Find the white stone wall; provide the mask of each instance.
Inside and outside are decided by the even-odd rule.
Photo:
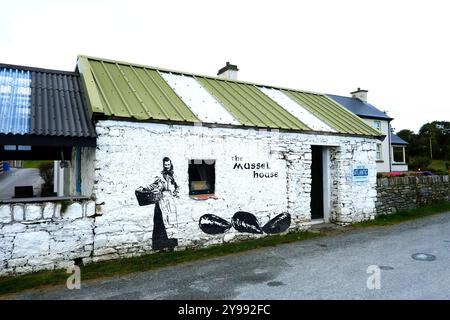
[[[288,211],[292,217],[291,229],[303,230],[309,227],[310,219],[311,161],[311,145],[329,145],[334,158],[330,172],[335,181],[331,182],[331,210],[333,220],[343,224],[370,218],[375,215],[376,181],[375,144],[377,140],[368,138],[267,132],[250,129],[227,129],[116,121],[98,121],[96,128],[98,135],[95,163],[95,179],[94,192],[99,216],[95,219],[94,260],[100,260],[140,254],[151,251],[154,205],[139,207],[134,192],[137,187],[149,185],[162,170],[162,157],[170,157],[174,166],[175,179],[181,188],[180,198],[176,200],[178,216],[178,226],[166,225],[168,236],[178,238],[179,248],[201,246],[249,236],[238,233],[232,228],[224,234],[214,236],[203,233],[198,227],[199,219],[203,214],[214,214],[228,221],[236,211],[249,211],[257,217],[261,226],[276,215]],[[216,159],[216,179],[215,192],[217,199],[195,200],[188,195],[188,163],[189,159]],[[235,156],[242,157],[242,163],[269,163],[270,169],[260,171],[278,173],[276,178],[254,178],[252,170],[234,170]],[[353,182],[350,174],[354,162],[363,163],[370,169],[368,182]]]
[[[81,257],[84,263],[123,257],[129,257],[152,252],[152,240],[154,205],[140,207],[135,197],[135,188],[149,185],[162,170],[162,157],[170,157],[174,166],[175,178],[180,187],[180,197],[176,201],[178,223],[166,224],[168,236],[178,239],[178,249],[189,247],[198,247],[261,236],[238,232],[231,228],[223,234],[211,235],[202,232],[199,227],[199,218],[205,214],[214,214],[230,222],[236,211],[247,211],[255,215],[261,226],[280,213],[287,212],[293,217],[289,230],[304,230],[309,228],[311,219],[310,204],[311,180],[311,145],[326,145],[330,151],[330,197],[331,221],[343,224],[374,218],[375,214],[376,186],[375,139],[352,137],[259,131],[254,129],[232,129],[129,122],[108,120],[97,122],[97,149],[82,150],[83,191],[88,197],[91,189],[94,200],[71,204],[62,215],[59,203],[0,205],[0,275],[23,273],[46,269],[61,268],[74,263],[74,259]],[[214,159],[216,176],[215,191],[216,199],[196,200],[188,195],[188,162],[192,159]],[[369,179],[363,182],[355,182],[352,178],[352,166],[356,163],[365,165],[369,170]],[[255,177],[254,170],[233,169],[236,163],[263,163],[270,166],[256,171],[269,177]]]
[[[66,267],[73,264],[75,258],[89,257],[93,250],[93,239],[94,222],[91,217],[95,215],[95,205],[92,200],[79,203],[73,203],[67,206],[66,210],[61,211],[61,203],[4,204],[0,206],[0,276],[14,274],[27,273],[42,270],[49,270]]]
[[[94,183],[94,177],[95,155],[95,148],[85,147],[81,149],[81,195],[90,197],[93,193]]]

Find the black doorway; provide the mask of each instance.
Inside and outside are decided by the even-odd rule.
[[[312,150],[312,156],[311,175],[312,179],[311,192],[311,219],[324,219],[324,212],[323,185],[323,147],[319,146],[311,146]]]

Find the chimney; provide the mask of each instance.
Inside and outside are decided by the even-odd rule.
[[[368,90],[364,90],[359,88],[356,91],[352,92],[351,91],[352,98],[356,98],[360,100],[365,103],[367,102],[367,94]]]
[[[229,62],[226,62],[226,66],[220,69],[217,74],[218,76],[226,79],[237,80],[237,75],[239,70],[237,67],[237,65],[230,64]]]

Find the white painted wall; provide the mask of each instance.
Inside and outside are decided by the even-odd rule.
[[[222,235],[207,235],[199,229],[199,218],[205,214],[214,214],[229,221],[235,212],[240,210],[254,213],[261,227],[277,214],[288,212],[293,219],[289,230],[304,230],[310,227],[311,156],[311,144],[329,146],[330,219],[336,223],[345,224],[373,218],[375,214],[376,188],[375,140],[366,138],[259,131],[254,129],[227,129],[116,121],[98,121],[96,130],[98,134],[97,149],[82,149],[82,164],[84,168],[82,189],[87,196],[92,188],[95,201],[71,204],[65,213],[61,213],[61,205],[52,204],[0,205],[0,275],[24,273],[45,269],[63,268],[74,263],[72,259],[83,258],[83,263],[152,253],[152,238],[154,205],[139,207],[134,192],[137,187],[151,184],[162,169],[162,157],[169,156],[173,162],[176,181],[181,187],[180,198],[176,200],[178,224],[166,224],[168,236],[178,238],[178,249],[201,247],[231,241],[236,241],[260,236],[237,232],[232,228]],[[216,199],[194,200],[188,194],[188,159],[216,159]],[[236,162],[232,156],[243,157],[241,162],[268,163],[270,168],[258,171],[265,173],[278,173],[275,178],[255,178],[252,170],[233,169]],[[352,178],[352,166],[356,163],[366,165],[369,170],[368,181],[354,182]]]
[[[261,226],[276,215],[288,211],[292,217],[291,229],[307,229],[310,222],[311,144],[335,146],[333,165],[330,173],[336,181],[334,188],[335,197],[330,199],[332,220],[341,223],[349,223],[374,217],[376,192],[375,139],[290,133],[274,134],[255,130],[196,127],[119,121],[99,121],[96,128],[98,135],[95,162],[95,179],[94,192],[101,216],[96,219],[94,260],[110,259],[125,254],[141,254],[151,250],[151,234],[153,227],[153,205],[139,207],[134,194],[136,187],[149,185],[162,169],[162,158],[167,156],[173,160],[176,181],[181,187],[180,198],[176,200],[179,226],[167,225],[168,236],[178,238],[179,248],[202,246],[250,236],[236,233],[232,228],[224,235],[211,236],[202,232],[198,226],[199,218],[205,214],[215,214],[229,221],[235,212],[242,210],[253,213],[258,219]],[[189,159],[216,159],[216,199],[195,200],[188,196],[188,163]],[[233,156],[243,157],[242,162],[269,162],[270,169],[261,171],[278,173],[276,178],[254,178],[252,170],[234,170]],[[351,169],[354,162],[367,164],[369,172],[369,181],[354,183],[351,177]]]
[[[382,162],[377,162],[377,171],[380,172],[390,172],[389,159],[390,146],[389,143],[389,122],[385,120],[379,120],[381,123],[381,133],[387,137],[382,142],[378,140],[377,143],[381,143],[382,145]],[[362,118],[361,119],[372,127],[374,127],[374,121],[378,121],[378,119],[374,119]]]
[[[94,231],[94,221],[91,217],[95,215],[95,205],[93,201],[83,201],[70,204],[65,211],[61,209],[61,203],[47,202],[49,203],[7,204],[0,205],[0,276],[33,272],[40,270],[52,270],[56,268],[65,268],[74,264],[74,258],[86,258],[90,256],[93,249]]]

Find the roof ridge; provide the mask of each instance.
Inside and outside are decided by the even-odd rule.
[[[99,61],[102,61],[108,63],[113,63],[126,65],[135,67],[139,67],[143,68],[157,71],[162,72],[166,72],[197,77],[205,78],[209,79],[242,84],[248,85],[252,85],[262,87],[272,88],[280,90],[285,90],[318,95],[324,96],[327,94],[323,93],[317,92],[279,86],[265,84],[248,81],[228,79],[220,77],[208,75],[199,74],[191,72],[183,71],[152,66],[142,64],[123,61],[110,59],[106,58],[95,57],[87,55],[79,54],[76,59],[83,58]]]

